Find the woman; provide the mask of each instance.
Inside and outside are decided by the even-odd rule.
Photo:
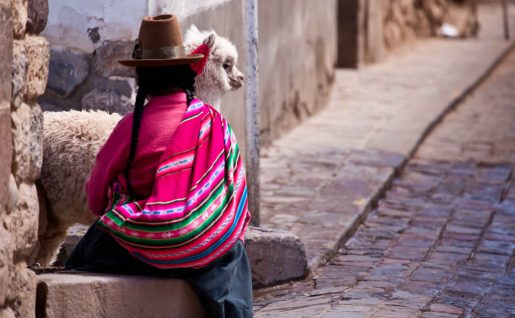
[[[242,241],[250,216],[247,208],[245,175],[235,136],[226,121],[215,109],[194,98],[194,78],[204,65],[209,53],[206,45],[197,49],[204,54],[185,55],[179,24],[174,16],[162,15],[143,19],[132,59],[119,61],[124,65],[136,68],[138,88],[134,113],[129,114],[120,121],[97,156],[95,165],[86,186],[89,208],[101,218],[87,232],[67,261],[66,266],[77,270],[112,273],[154,275],[182,278],[192,285],[211,317],[252,317],[252,292],[250,268]]]

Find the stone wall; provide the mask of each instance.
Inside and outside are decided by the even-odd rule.
[[[405,42],[417,37],[441,36],[439,30],[444,23],[450,24],[456,28],[458,37],[466,37],[475,36],[479,30],[475,0],[348,0],[338,2],[339,29],[338,38],[339,55],[338,60],[338,67],[358,67],[363,64],[373,63],[382,59],[386,53]]]
[[[38,35],[46,25],[47,5],[46,0],[1,0],[0,5],[0,37],[2,41],[0,69],[1,86],[0,93],[0,137],[2,141],[0,159],[0,192],[2,196],[0,211],[0,218],[3,225],[0,229],[0,317],[35,317],[36,280],[34,272],[27,268],[27,261],[36,242],[38,229],[39,205],[34,181],[39,177],[42,161],[42,111],[36,99],[43,94],[46,86],[49,55],[49,46],[45,38]]]
[[[416,36],[438,36],[440,27],[445,23],[452,25],[457,29],[457,37],[466,37],[475,36],[478,31],[478,25],[475,0],[383,0],[384,43],[387,49],[393,48],[405,41]]]
[[[259,43],[259,87],[260,137],[263,145],[267,145],[283,133],[320,109],[326,106],[334,76],[334,69],[337,53],[337,16],[336,12],[337,0],[287,0],[275,1],[261,0],[258,5]]]
[[[124,25],[124,36],[118,31],[123,27],[99,23],[99,28],[92,25],[82,30],[84,34],[90,29],[97,29],[98,37],[87,37],[82,39],[90,43],[84,43],[79,47],[63,46],[67,43],[66,38],[59,40],[57,35],[61,34],[63,29],[69,28],[69,20],[79,14],[79,11],[59,22],[60,26],[53,25],[46,31],[51,43],[51,53],[48,86],[44,96],[40,100],[44,111],[58,111],[74,109],[97,109],[124,114],[133,110],[135,94],[135,83],[133,69],[119,65],[117,60],[131,56],[135,38],[145,9],[138,13],[132,13],[133,20]],[[197,6],[197,10],[182,8],[180,4],[186,1],[170,2],[177,4],[183,32],[192,24],[196,24],[200,30],[213,29],[220,35],[229,38],[236,46],[240,54],[238,68],[244,72],[245,58],[243,15],[243,0],[204,0],[194,2],[192,6],[201,2],[215,3],[204,8]],[[221,110],[231,123],[244,153],[245,149],[245,117],[244,88],[224,96]],[[157,14],[174,9],[164,6],[165,1],[155,1],[150,4],[153,11],[149,14]],[[96,11],[80,12],[81,18],[86,17],[90,20],[104,20],[102,16],[95,16]],[[51,4],[62,2],[57,0],[51,0]]]
[[[284,0],[284,1],[259,1],[259,70],[261,77],[259,94],[261,141],[266,145],[306,117],[325,105],[333,78],[336,55],[336,0]],[[135,17],[123,34],[118,31],[121,27],[116,19],[114,27],[102,22],[109,17],[96,16],[94,9],[96,1],[81,9],[89,9],[93,12],[80,12],[80,6],[69,9],[63,5],[60,11],[73,12],[64,20],[73,18],[86,22],[74,24],[82,28],[82,42],[74,44],[76,40],[67,41],[64,31],[71,27],[62,19],[60,26],[52,24],[46,32],[51,44],[50,74],[47,91],[40,101],[44,110],[95,109],[124,113],[132,109],[134,100],[134,83],[132,71],[117,65],[116,60],[131,55],[134,38],[126,39],[135,34],[134,25],[138,26],[140,17]],[[193,2],[177,1],[153,1],[148,9],[151,14],[172,10],[178,11],[184,30],[193,22],[201,29],[212,28],[235,43],[240,54],[239,68],[244,71],[245,57],[243,0],[198,0]],[[245,98],[244,89],[231,93],[224,98],[222,111],[234,127],[244,154],[245,148]],[[84,37],[88,30],[96,30],[94,36]],[[206,1],[214,5],[195,6]],[[101,21],[97,27],[90,21]],[[50,0],[55,3],[63,3],[63,0]],[[75,29],[69,34],[79,34]],[[189,5],[196,9],[186,9]],[[58,14],[51,12],[51,16]],[[167,3],[173,6],[168,8]]]
[[[0,220],[3,221],[8,211],[12,210],[12,204],[7,204],[10,196],[9,189],[12,176],[11,173],[11,158],[12,152],[11,129],[11,114],[10,110],[11,92],[11,69],[13,36],[11,15],[11,0],[0,0],[0,43],[0,55],[3,57],[0,61]],[[13,262],[13,250],[11,233],[7,232],[4,224],[0,221],[0,313],[0,317],[8,317],[13,315],[12,309],[7,301],[9,277]]]

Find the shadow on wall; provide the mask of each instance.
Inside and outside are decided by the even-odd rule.
[[[285,132],[302,122],[305,118],[315,113],[327,105],[335,73],[335,67],[337,52],[337,18],[336,13],[337,1],[331,0],[318,1],[306,0],[283,0],[279,1],[259,1],[259,65],[260,81],[259,85],[260,123],[260,134],[261,144],[266,146],[279,137]]]

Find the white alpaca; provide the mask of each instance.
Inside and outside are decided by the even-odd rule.
[[[195,85],[195,89],[200,99],[220,110],[222,96],[229,91],[240,88],[243,84],[245,78],[235,65],[238,59],[238,53],[235,46],[228,39],[217,36],[214,31],[199,31],[196,26],[192,25],[186,32],[185,43],[186,51],[190,52],[194,49],[213,36],[214,43],[210,51],[209,63],[207,63],[201,75],[196,78]]]
[[[32,255],[32,262],[45,266],[52,263],[69,227],[77,223],[91,225],[97,218],[88,210],[84,185],[92,169],[96,155],[121,117],[119,114],[111,114],[101,111],[68,111],[64,112],[44,112],[43,165],[40,179],[38,183],[38,191],[40,202],[40,224],[37,245]],[[231,42],[212,31],[201,32],[194,25],[186,32],[185,48],[189,52],[203,43],[210,47],[210,55],[202,73],[197,76],[195,86],[197,97],[219,109],[222,96],[229,91],[240,88],[243,84],[244,76],[236,67],[238,56],[237,50]]]

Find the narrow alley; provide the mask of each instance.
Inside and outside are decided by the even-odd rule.
[[[365,221],[326,266],[320,267],[307,280],[256,291],[256,317],[322,317],[326,318],[347,317],[421,317],[425,318],[448,317],[514,317],[515,313],[513,303],[515,287],[515,186],[513,173],[515,168],[515,54],[513,50],[487,79],[438,125],[422,143],[415,154]]]

